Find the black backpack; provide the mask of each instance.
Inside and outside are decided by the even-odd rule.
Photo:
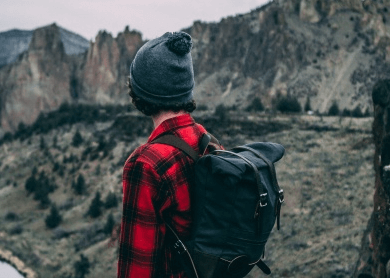
[[[194,167],[196,182],[193,198],[193,223],[190,240],[183,243],[171,227],[167,225],[176,238],[174,247],[180,256],[180,260],[189,277],[204,278],[243,278],[256,264],[266,275],[272,272],[262,260],[266,243],[275,223],[280,227],[280,214],[281,206],[284,201],[284,195],[277,182],[274,164],[284,156],[284,149],[282,145],[274,143],[253,143],[233,148],[231,151],[221,150],[219,143],[211,134],[205,134],[201,141],[201,154],[207,147],[211,147],[215,150],[200,157],[186,142],[172,135],[163,135],[152,142],[166,144],[176,147],[196,161]]]

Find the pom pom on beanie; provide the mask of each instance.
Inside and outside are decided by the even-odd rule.
[[[175,53],[179,55],[184,55],[190,52],[192,48],[192,43],[191,36],[188,34],[184,32],[175,32],[171,34],[170,34],[166,43],[167,43],[168,49]]]

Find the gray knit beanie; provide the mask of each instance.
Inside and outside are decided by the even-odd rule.
[[[191,53],[192,43],[191,36],[183,31],[176,33],[166,33],[162,36],[148,42],[139,49],[130,67],[130,75],[132,88],[135,95],[151,103],[161,105],[168,105],[180,103],[186,103],[193,99],[194,76]]]

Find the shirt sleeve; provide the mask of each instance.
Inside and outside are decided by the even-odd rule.
[[[126,163],[123,174],[123,212],[121,226],[121,231],[119,245],[119,253],[117,275],[118,278],[140,277],[147,278],[154,278],[158,276],[157,262],[162,245],[165,229],[161,228],[161,219],[159,219],[159,189],[158,185],[161,185],[161,178],[149,164],[137,161]]]

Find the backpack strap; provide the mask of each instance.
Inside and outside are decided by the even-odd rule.
[[[189,251],[185,245],[180,239],[179,237],[171,226],[166,223],[166,225],[168,228],[172,233],[176,239],[176,241],[173,246],[177,253],[180,257],[180,262],[185,271],[185,273],[191,277],[195,278],[199,278],[194,262],[191,255]]]
[[[199,160],[198,159],[198,153],[182,139],[176,136],[172,135],[164,135],[151,142],[155,143],[159,143],[169,145],[175,147],[179,149],[194,160],[195,161]]]
[[[192,158],[195,162],[198,160],[199,156],[198,152],[197,152],[187,143],[182,139],[174,135],[171,135],[167,134],[169,135],[164,135],[152,141],[152,143],[159,143],[169,145],[177,148],[184,152],[184,153]],[[205,134],[204,133],[200,141],[200,147],[199,154],[204,155],[207,148],[210,144],[213,148],[220,149],[220,145],[218,140],[212,135],[209,133]]]
[[[271,274],[271,271],[267,265],[260,259],[256,264],[263,272],[267,275]]]

